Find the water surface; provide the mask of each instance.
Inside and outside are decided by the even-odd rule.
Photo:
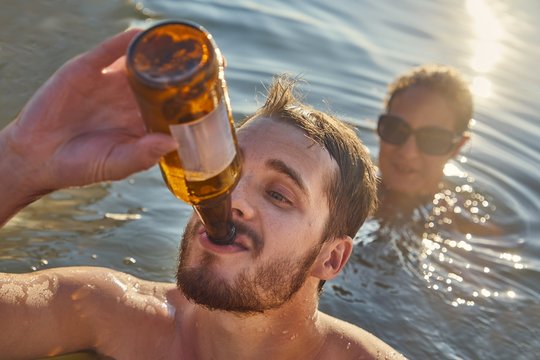
[[[378,149],[374,120],[381,109],[387,83],[407,68],[426,62],[444,63],[458,67],[473,84],[476,108],[472,142],[447,169],[449,186],[441,191],[441,198],[457,199],[456,205],[479,223],[495,223],[505,230],[503,235],[489,236],[458,232],[447,224],[439,203],[418,212],[414,222],[393,226],[372,218],[358,233],[354,255],[341,276],[328,284],[320,302],[322,310],[369,330],[412,359],[535,359],[540,351],[540,243],[539,148],[538,103],[540,80],[536,62],[540,57],[540,33],[536,19],[540,5],[533,0],[403,1],[269,1],[137,1],[103,0],[88,2],[72,0],[53,1],[3,0],[0,15],[0,123],[3,127],[14,117],[38,86],[68,58],[131,26],[143,26],[163,18],[184,18],[200,23],[213,33],[228,61],[227,78],[236,119],[240,119],[261,105],[265,85],[276,72],[302,74],[307,101],[318,108],[330,110],[354,125],[376,159]],[[30,206],[0,230],[0,271],[25,272],[51,267],[75,265],[108,266],[150,280],[174,281],[178,242],[191,209],[169,194],[156,167],[125,180],[56,192]]]

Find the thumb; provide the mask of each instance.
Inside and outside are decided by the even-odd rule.
[[[165,134],[154,133],[148,134],[138,139],[137,141],[118,145],[110,154],[107,160],[106,180],[117,180],[125,178],[137,172],[145,170],[156,164],[161,157],[172,151],[175,151],[178,145],[174,139],[170,136]]]

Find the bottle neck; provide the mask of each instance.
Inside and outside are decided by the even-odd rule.
[[[209,239],[216,244],[223,245],[232,244],[235,238],[236,230],[232,221],[232,217],[231,196],[229,194],[213,201],[205,201],[204,204],[193,205],[196,212],[206,229]]]

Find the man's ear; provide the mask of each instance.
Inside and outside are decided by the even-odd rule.
[[[470,134],[466,131],[463,135],[459,141],[455,146],[451,153],[450,158],[454,158],[459,152],[463,146],[464,145],[470,140]]]
[[[324,244],[314,265],[311,272],[311,275],[322,280],[329,280],[337,276],[347,262],[352,252],[353,244],[351,237],[347,236],[342,237],[329,240]]]

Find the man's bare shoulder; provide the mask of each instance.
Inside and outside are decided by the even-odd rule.
[[[356,326],[323,313],[319,311],[319,319],[322,330],[326,338],[325,345],[321,358],[348,359],[405,359],[404,356],[383,341],[372,334]]]

